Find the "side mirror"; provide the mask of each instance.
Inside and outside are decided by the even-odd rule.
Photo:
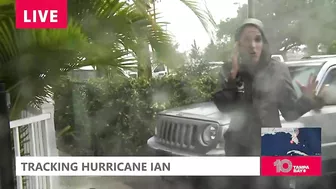
[[[332,85],[326,84],[323,88],[319,95],[320,96],[321,96],[324,101],[326,105],[336,105],[336,85]]]

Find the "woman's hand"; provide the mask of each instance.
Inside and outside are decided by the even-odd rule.
[[[299,81],[296,81],[296,82],[300,88],[302,93],[307,96],[313,98],[315,97],[317,83],[319,83],[316,80],[316,76],[315,76],[312,74],[311,74],[308,80],[308,84],[306,86],[302,85]]]
[[[239,69],[239,46],[237,41],[234,46],[232,58],[232,65],[231,76],[234,80],[235,79],[238,73]]]

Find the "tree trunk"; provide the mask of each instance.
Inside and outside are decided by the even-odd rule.
[[[0,138],[1,150],[2,152],[0,156],[0,188],[6,189],[10,189],[14,188],[14,184],[15,176],[13,172],[13,158],[16,154],[13,154],[12,147],[13,145],[11,141],[11,131],[10,126],[9,113],[7,101],[5,85],[2,83],[0,83],[0,116],[1,134]]]
[[[254,1],[252,0],[248,0],[248,18],[255,18],[254,3]]]
[[[139,59],[138,70],[138,77],[141,77],[146,79],[147,80],[151,79],[152,77],[152,67],[151,54],[150,49],[152,48],[152,52],[153,52],[153,48],[150,45],[145,42],[146,41],[145,39],[142,43],[140,51],[141,52],[140,54],[141,58]],[[155,12],[156,14],[155,7],[155,0],[151,0],[150,2],[153,6],[154,16],[152,25],[154,26],[156,23],[156,17]],[[150,13],[150,6],[147,10],[148,13]]]
[[[149,45],[147,44],[145,40],[144,39],[138,53],[138,77],[144,78],[147,80],[148,80],[153,77],[152,76],[151,66],[150,53]]]
[[[147,51],[145,59],[146,60],[145,69],[145,78],[148,80],[152,78],[152,64],[150,56],[150,47],[147,43],[147,47],[146,49]]]

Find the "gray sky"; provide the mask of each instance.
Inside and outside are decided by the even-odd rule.
[[[179,50],[182,51],[189,50],[195,38],[196,42],[202,49],[205,48],[210,41],[210,37],[204,29],[202,25],[198,20],[196,16],[183,4],[177,0],[163,0],[157,4],[157,9],[161,17],[160,21],[165,21],[170,23],[167,28],[175,37],[176,42],[180,44]],[[248,0],[197,0],[199,2],[200,6],[204,7],[204,1],[207,3],[208,8],[212,14],[216,22],[219,23],[220,21],[229,17],[234,17],[237,15],[237,11],[238,5],[234,5],[235,2],[242,4],[247,3]]]

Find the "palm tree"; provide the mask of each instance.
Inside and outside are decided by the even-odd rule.
[[[216,24],[210,12],[206,6],[205,10],[201,9],[198,5],[198,2],[194,0],[178,0],[182,3],[189,9],[192,11],[202,24],[204,28],[207,32],[209,34],[210,38],[213,38],[213,29],[216,25]],[[156,14],[157,16],[156,8],[156,4],[157,2],[161,2],[163,0],[132,0],[137,6],[140,10],[144,12],[146,11],[153,14],[151,19],[154,26],[157,22],[157,19]],[[146,63],[146,65],[144,66],[146,70],[145,73],[150,73],[149,76],[151,76],[151,62],[148,57]],[[154,59],[158,59],[157,58],[154,53]],[[155,48],[154,50],[152,46],[152,51],[155,52]],[[148,48],[144,46],[144,49],[148,49]]]
[[[132,2],[117,0],[94,0],[90,1],[78,0],[69,0],[68,11],[70,15],[82,24],[83,30],[88,36],[92,43],[104,44],[107,47],[122,49],[124,51],[128,53],[127,55],[136,59],[130,62],[138,65],[140,75],[144,75],[150,78],[150,74],[141,72],[146,70],[143,66],[142,62],[148,62],[149,60],[148,43],[152,46],[155,53],[161,59],[167,59],[171,56],[169,54],[173,52],[172,49],[171,37],[162,28],[162,23],[156,22],[152,22],[153,15],[141,8],[141,5],[137,2]],[[108,68],[104,66],[99,69],[105,69]],[[125,61],[129,62],[130,60]]]
[[[108,70],[112,68],[119,67],[126,62],[143,62],[147,56],[144,50],[144,44],[150,44],[156,51],[158,57],[167,58],[171,48],[170,40],[170,36],[163,31],[159,23],[153,25],[151,21],[152,15],[141,11],[133,4],[117,0],[69,0],[69,13],[70,21],[66,30],[62,29],[45,30],[17,30],[14,23],[15,15],[14,2],[10,1],[0,5],[0,51],[1,81],[5,83],[11,95],[12,106],[11,115],[12,118],[16,117],[28,104],[34,105],[38,105],[52,95],[51,88],[60,77],[69,71],[82,66],[93,65],[103,70]],[[131,55],[137,59],[127,58]]]
[[[143,0],[135,0],[131,2],[119,0],[68,0],[68,7],[69,23],[67,29],[63,30],[59,29],[47,30],[16,30],[14,22],[15,18],[14,1],[8,1],[4,4],[0,4],[0,51],[1,79],[6,85],[11,95],[12,105],[12,117],[17,115],[27,104],[38,105],[52,95],[51,88],[60,77],[71,70],[82,66],[93,65],[101,70],[106,71],[120,67],[125,63],[129,63],[138,64],[139,72],[147,78],[150,78],[150,53],[148,49],[148,44],[152,47],[155,57],[159,60],[169,60],[175,52],[172,45],[170,35],[162,29],[162,25],[167,24],[155,21],[155,15],[142,6],[144,6]],[[195,4],[188,2],[192,0],[182,0],[187,3],[197,12],[199,10],[195,8]]]
[[[70,20],[67,30],[17,30],[15,27],[15,13],[14,2],[9,2],[0,6],[0,60],[1,70],[0,68],[1,81],[4,82],[11,96],[12,104],[11,118],[15,118],[27,104],[39,104],[51,95],[50,88],[55,80],[67,71],[74,68],[80,64],[78,57],[83,48],[88,44],[85,36],[81,31],[79,25]]]

